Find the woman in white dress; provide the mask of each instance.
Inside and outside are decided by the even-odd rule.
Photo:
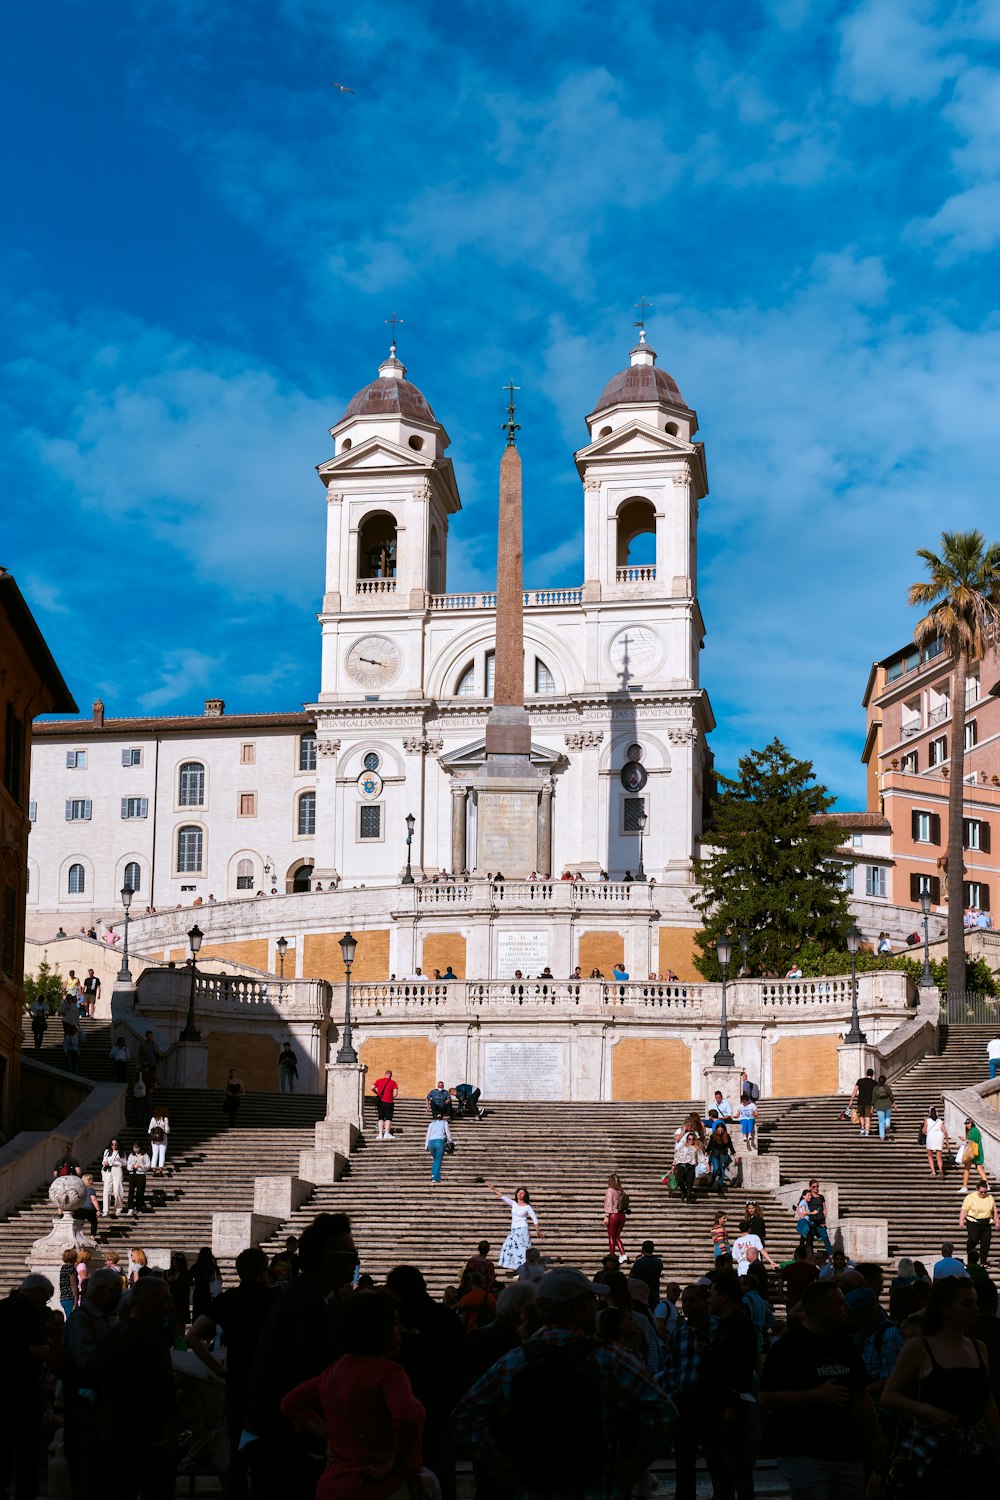
[[[124,1194],[124,1171],[126,1159],[121,1153],[117,1138],[112,1138],[102,1157],[103,1211],[105,1218],[109,1213],[109,1203],[113,1201],[117,1216],[123,1213]]]
[[[518,1187],[513,1198],[503,1194],[487,1181],[487,1186],[493,1194],[511,1208],[511,1229],[502,1246],[498,1258],[498,1266],[513,1275],[525,1262],[527,1251],[531,1243],[531,1232],[529,1228],[529,1220],[534,1224],[537,1238],[541,1238],[538,1216],[530,1204],[530,1195],[525,1187]]]
[[[928,1161],[932,1176],[939,1175],[944,1177],[942,1153],[949,1149],[949,1139],[943,1120],[939,1118],[937,1108],[932,1106],[924,1123],[924,1135]],[[937,1165],[935,1171],[935,1156]]]
[[[152,1175],[162,1175],[165,1165],[165,1157],[170,1129],[168,1114],[165,1109],[154,1109],[148,1128],[148,1134],[151,1146]]]

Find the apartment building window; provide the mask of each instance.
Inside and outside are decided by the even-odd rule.
[[[243,742],[240,748],[240,763],[244,765],[251,765],[255,764],[255,742]]]
[[[87,760],[87,754],[86,750],[72,750],[66,752],[66,767],[72,769],[77,769],[86,768]]]
[[[863,843],[863,834],[856,832],[851,834],[851,843],[853,847],[860,848]]]
[[[317,762],[317,742],[315,733],[308,733],[301,736],[299,744],[299,771],[305,771],[315,770]]]
[[[947,736],[941,736],[930,741],[929,748],[929,766],[934,767],[943,763],[948,759]]]
[[[359,810],[360,814],[359,827],[359,839],[364,840],[376,840],[381,838],[382,834],[381,807],[377,805],[362,805]]]
[[[37,821],[37,801],[31,800],[28,804],[28,814],[29,822],[33,823]]]
[[[919,769],[919,756],[918,751],[914,750],[909,752],[904,753],[901,760],[901,769],[903,773],[912,774],[917,774]]]
[[[315,791],[303,792],[298,800],[296,825],[298,835],[303,836],[314,835],[316,827],[316,795]]]
[[[74,863],[69,867],[67,881],[67,892],[71,895],[80,895],[85,893],[86,887],[86,880],[85,869],[82,863]]]
[[[940,828],[940,815],[932,812],[913,810],[911,816],[911,836],[915,842],[940,844],[941,839]]]
[[[964,900],[964,906],[986,911],[990,911],[990,894],[988,884],[980,881],[964,882],[963,888]]]
[[[928,893],[932,903],[936,905],[940,904],[941,882],[939,877],[930,875],[912,873],[910,877],[910,900],[912,904],[917,905],[922,894]]]
[[[195,825],[186,825],[179,828],[177,835],[177,870],[179,874],[188,874],[201,873],[203,858],[203,830]]]
[[[853,865],[843,864],[834,867],[836,872],[838,885],[841,890],[853,895],[854,887],[854,869]]]
[[[980,682],[978,674],[971,674],[966,681],[966,708],[972,707],[979,701],[980,691]]]
[[[990,826],[985,820],[977,819],[963,819],[963,847],[968,850],[974,850],[986,853],[990,853]]]
[[[238,861],[236,885],[237,890],[252,890],[255,884],[254,865],[252,859],[246,858]]]
[[[973,719],[966,722],[964,729],[964,745],[966,750],[973,748],[978,743],[978,729],[977,720]]]
[[[71,799],[66,801],[65,808],[65,816],[67,821],[89,821],[92,817],[92,801],[88,799]]]
[[[869,865],[865,867],[866,885],[866,896],[885,899],[887,892],[887,873],[884,867]]]
[[[145,819],[148,815],[148,799],[144,797],[122,797],[121,802],[121,819]]]
[[[922,728],[922,724],[920,700],[919,696],[903,704],[901,720],[901,734],[904,739],[912,737],[920,733]]]
[[[239,793],[238,802],[238,816],[242,818],[254,818],[257,814],[256,792]]]
[[[198,762],[186,762],[181,765],[179,773],[179,792],[178,801],[180,806],[200,806],[204,805],[205,781],[205,766]]]
[[[125,748],[121,751],[122,767],[141,766],[142,762],[142,749],[137,747]]]
[[[141,869],[138,861],[131,861],[126,864],[124,871],[123,885],[129,886],[135,894],[140,891],[141,885]]]

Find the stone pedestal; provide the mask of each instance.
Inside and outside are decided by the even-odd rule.
[[[362,1064],[345,1064],[333,1062],[327,1065],[327,1102],[325,1119],[317,1127],[317,1146],[321,1146],[318,1133],[326,1124],[341,1126],[346,1125],[360,1133],[364,1130],[363,1113],[364,1083],[367,1070]]]
[[[276,1218],[283,1221],[288,1220],[310,1194],[314,1184],[297,1176],[278,1176],[254,1177],[254,1213],[261,1216]]]
[[[164,1086],[172,1087],[206,1089],[207,1085],[208,1046],[202,1042],[186,1042],[178,1041],[161,1062],[159,1075]]]
[[[737,1143],[743,1167],[743,1187],[759,1192],[775,1192],[780,1185],[780,1157],[775,1154],[760,1155],[756,1152],[744,1150],[741,1143]]]
[[[714,1092],[719,1089],[733,1107],[734,1118],[738,1109],[741,1091],[740,1086],[741,1068],[737,1065],[730,1067],[722,1067],[712,1064],[704,1069],[706,1111],[715,1107]]]
[[[282,1218],[262,1215],[254,1212],[223,1212],[212,1214],[212,1254],[221,1259],[233,1259],[245,1249],[271,1237],[281,1226]]]
[[[840,1093],[849,1096],[853,1089],[855,1082],[865,1074],[868,1068],[872,1068],[877,1079],[880,1068],[880,1055],[877,1047],[868,1043],[860,1044],[851,1044],[845,1043],[838,1048],[838,1085]]]
[[[301,1151],[299,1158],[299,1172],[301,1178],[314,1185],[330,1185],[340,1180],[347,1164],[347,1152],[351,1148],[349,1142],[346,1152],[335,1149],[309,1148]],[[342,1127],[343,1132],[350,1137],[350,1127]],[[317,1132],[323,1127],[317,1126]]]
[[[530,762],[524,761],[520,765],[521,774],[502,774],[489,762],[474,784],[477,809],[477,825],[475,865],[479,874],[501,872],[506,879],[524,880],[539,867],[539,799],[542,788],[542,777],[532,774]]]
[[[111,992],[110,1007],[110,1014],[112,1021],[121,1018],[129,1018],[133,1019],[136,1006],[136,987],[134,982],[127,981],[116,978]]]

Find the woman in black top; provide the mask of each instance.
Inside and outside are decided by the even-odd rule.
[[[739,1229],[740,1233],[749,1233],[758,1236],[762,1244],[766,1245],[766,1224],[758,1204],[755,1200],[748,1200],[743,1217],[740,1222]]]
[[[906,1343],[882,1392],[882,1406],[912,1420],[899,1443],[897,1463],[903,1467],[899,1476],[913,1500],[977,1490],[995,1481],[996,1451],[1000,1446],[1000,1420],[991,1390],[988,1360],[984,1345],[971,1335],[980,1311],[972,1279],[949,1277],[934,1283],[925,1316],[923,1336]]]
[[[229,1071],[229,1078],[224,1092],[223,1109],[227,1116],[229,1125],[234,1126],[239,1108],[240,1100],[245,1094],[244,1088],[239,1078],[238,1071],[234,1068]]]
[[[195,1320],[200,1316],[209,1312],[213,1298],[221,1292],[221,1273],[210,1248],[204,1246],[198,1253],[191,1275],[191,1311]]]

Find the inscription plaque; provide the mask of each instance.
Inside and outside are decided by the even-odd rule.
[[[477,833],[476,868],[480,874],[502,872],[506,878],[525,879],[537,865],[537,849],[538,781],[498,780],[492,784],[485,778],[477,783]]]
[[[565,1082],[564,1075],[565,1045],[561,1043],[513,1042],[486,1042],[484,1046],[485,1058],[485,1084],[484,1093],[486,1101],[505,1100],[559,1099],[564,1097]]]
[[[549,941],[548,934],[543,931],[500,931],[497,936],[497,977],[502,978],[512,978],[518,968],[526,979],[537,977],[548,963]]]

